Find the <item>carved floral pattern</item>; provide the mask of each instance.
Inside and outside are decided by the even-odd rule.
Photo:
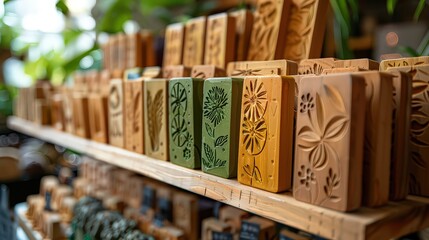
[[[298,177],[300,180],[300,184],[305,185],[305,186],[309,191],[310,187],[310,183],[316,183],[316,179],[314,173],[310,168],[307,168],[303,165],[301,165],[300,169],[298,172]]]
[[[255,122],[262,117],[265,113],[267,106],[267,92],[263,84],[264,83],[258,83],[257,79],[256,81],[250,81],[249,85],[245,86],[243,97],[244,101],[243,103],[244,111],[244,116],[251,121]]]
[[[251,155],[257,155],[262,152],[264,148],[266,140],[267,134],[267,127],[264,119],[260,119],[259,121],[255,122],[244,118],[243,125],[242,123],[243,132],[242,130],[243,139],[243,143],[247,152]]]
[[[224,118],[224,113],[223,109],[227,104],[228,97],[224,89],[216,86],[209,90],[204,103],[204,112],[203,110],[204,117],[207,117],[216,127]]]
[[[314,100],[313,96],[310,95],[310,93],[306,93],[308,94],[304,94],[301,96],[300,111],[302,113],[304,113],[314,108],[314,104],[313,100]]]
[[[147,99],[148,105],[147,103],[148,111],[147,109],[148,115],[148,130],[150,138],[150,144],[151,148],[154,152],[158,151],[161,143],[160,138],[160,133],[162,128],[163,122],[163,114],[164,116],[163,107],[163,102],[164,94],[162,89],[157,91],[154,97],[151,96],[153,95],[152,91],[148,91]]]
[[[170,97],[170,106],[173,114],[173,118],[171,121],[171,134],[173,142],[176,146],[181,147],[185,147],[183,150],[183,157],[186,161],[191,158],[192,139],[192,135],[188,132],[188,125],[186,121],[185,116],[187,109],[187,102],[188,98],[186,90],[182,83],[176,82],[173,86],[171,90]]]

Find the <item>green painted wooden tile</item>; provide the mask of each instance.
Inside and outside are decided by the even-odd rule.
[[[196,78],[172,78],[169,83],[169,114],[170,160],[172,163],[193,169],[200,168],[201,164],[201,125],[202,109],[203,87],[204,80]]]
[[[204,172],[226,178],[231,178],[237,176],[238,147],[240,124],[241,102],[243,79],[237,78],[209,78],[204,83],[203,117],[202,124],[203,128],[202,141],[202,168]]]

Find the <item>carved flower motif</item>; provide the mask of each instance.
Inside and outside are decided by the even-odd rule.
[[[185,88],[182,83],[177,82],[173,85],[172,90],[170,96],[171,102],[172,112],[176,114],[184,114],[186,110],[187,106],[187,96]]]
[[[338,188],[340,183],[340,179],[337,175],[337,174],[333,172],[332,168],[329,168],[328,176],[326,178],[326,184],[324,187],[324,191],[327,197],[331,199],[332,200],[338,200],[339,198],[339,197],[334,195],[333,193],[334,189]]]
[[[298,170],[298,175],[300,183],[306,187],[308,190],[310,187],[310,183],[316,183],[316,179],[314,174],[311,170],[310,168],[305,168],[304,164],[303,166],[302,164],[299,171]]]
[[[242,126],[243,143],[248,153],[252,155],[256,155],[260,153],[264,148],[266,140],[267,134],[267,128],[266,123],[264,119],[262,119],[256,122],[249,120],[245,117]]]
[[[301,96],[300,111],[301,113],[305,113],[310,110],[314,108],[314,100],[313,96],[310,95],[310,93],[306,93],[308,94],[304,94]]]
[[[258,83],[256,79],[255,81],[250,81],[250,83],[245,86],[245,90],[243,96],[244,100],[243,104],[244,110],[244,116],[248,119],[254,122],[262,118],[265,113],[267,106],[267,92],[264,87],[263,83]]]
[[[204,103],[203,110],[204,117],[207,117],[215,126],[219,124],[224,118],[225,113],[223,109],[227,104],[228,97],[224,89],[216,86],[209,90],[205,100]]]
[[[185,160],[192,158],[191,157],[191,150],[189,148],[185,148],[183,151],[183,155]]]
[[[172,137],[173,141],[177,146],[182,147],[186,142],[187,128],[185,120],[182,118],[180,118],[174,117],[171,124]]]

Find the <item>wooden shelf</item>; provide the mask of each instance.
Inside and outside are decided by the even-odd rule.
[[[387,205],[376,209],[362,208],[352,213],[343,213],[315,206],[297,201],[289,193],[275,194],[242,185],[235,180],[229,180],[206,174],[201,171],[188,169],[169,163],[107,145],[94,142],[44,126],[40,126],[31,122],[11,116],[8,120],[8,126],[12,129],[37,138],[72,149],[94,158],[141,174],[166,183],[216,200],[293,227],[331,239],[387,239],[399,237],[429,227],[429,199],[410,196],[407,200],[399,202],[391,202]]]

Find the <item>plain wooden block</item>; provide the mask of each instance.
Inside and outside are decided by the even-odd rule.
[[[201,239],[204,240],[214,240],[219,239],[219,236],[214,237],[214,235],[228,235],[228,236],[232,235],[231,230],[231,226],[215,218],[207,218],[203,220],[202,224],[202,228]],[[221,234],[221,233],[225,233],[226,234]]]
[[[102,61],[103,65],[102,68],[106,70],[111,70],[111,64],[110,66],[111,60],[110,61],[111,56],[110,45],[109,46],[110,42],[111,41],[107,41],[107,42],[101,45],[101,49],[103,54],[103,58]]]
[[[355,66],[351,66],[353,67],[348,67],[334,68],[324,69],[321,74],[322,75],[337,73],[349,73],[354,72],[367,71],[365,70]]]
[[[112,73],[107,70],[102,70],[99,74],[100,87],[97,92],[103,96],[109,96],[110,86],[111,74]]]
[[[128,68],[143,67],[143,44],[142,37],[140,33],[133,33],[131,34],[127,34],[126,37],[126,57],[127,59],[125,68],[130,69]]]
[[[317,59],[305,59],[301,61],[300,62],[298,66],[298,74],[300,75],[313,74],[318,75],[322,74],[325,69],[330,69],[335,67],[335,63],[336,59],[334,58],[321,58]]]
[[[256,216],[254,216],[248,219],[244,220],[243,220],[241,228],[240,237],[240,239],[263,240],[267,240],[274,239],[276,235],[276,228],[275,223],[276,222]]]
[[[286,229],[282,229],[280,232],[279,236],[279,240],[311,240],[311,238],[306,236],[304,236],[298,233],[296,233]]]
[[[195,194],[191,194],[181,191],[176,191],[173,196],[173,224],[184,231],[186,239],[193,240],[198,240],[198,233],[197,229],[199,229],[198,212],[198,198]]]
[[[36,195],[29,195],[26,200],[28,207],[28,209],[26,213],[27,218],[32,222],[34,220],[35,212],[38,210],[36,210],[40,205],[40,208],[43,208],[45,204],[44,203],[44,198],[42,195],[38,194]]]
[[[190,168],[200,168],[201,164],[201,156],[200,154],[202,150],[201,146],[202,130],[201,120],[202,116],[203,88],[204,80],[196,78],[174,78],[169,81],[169,103],[168,107],[169,111],[169,141],[170,161],[175,164]]]
[[[121,70],[126,69],[127,63],[127,54],[126,47],[127,39],[125,34],[123,33],[117,33],[117,55],[118,59],[117,61],[116,70]]]
[[[108,96],[103,96],[99,94],[93,93],[88,96],[88,103],[89,125],[90,139],[97,142],[103,143],[107,143],[108,141]]]
[[[110,83],[110,91],[108,105],[108,109],[109,117],[108,115],[109,131],[109,143],[114,146],[122,148],[124,147],[124,109],[123,102],[124,104],[123,82],[121,79],[113,79]]]
[[[144,186],[144,179],[140,176],[132,176],[127,184],[128,188],[128,197],[126,200],[129,206],[139,210],[141,206]]]
[[[325,29],[327,20],[327,15],[329,4],[329,0],[314,0],[310,1],[292,0],[290,12],[288,16],[288,24],[286,30],[286,39],[284,43],[285,47],[283,57],[287,59],[298,61],[311,58],[317,58],[321,55]]]
[[[360,59],[342,60],[336,60],[334,63],[334,67],[337,68],[341,68],[356,67],[360,69],[367,70],[379,70],[380,65],[379,62],[370,59],[364,58]]]
[[[278,192],[283,191],[291,187],[292,173],[293,132],[294,100],[294,81],[292,77],[270,76],[253,76],[244,78],[241,109],[240,135],[238,161],[238,181],[241,183],[273,192]]]
[[[183,59],[182,64],[188,67],[192,67],[195,65],[199,65],[203,64],[204,58],[205,41],[206,29],[206,19],[205,15],[200,17],[194,18],[187,21],[185,25],[185,30],[186,32],[184,40]]]
[[[210,78],[204,81],[204,89],[202,115],[202,147],[201,151],[202,163],[202,168],[204,172],[226,178],[236,177],[237,173],[237,169],[239,137],[241,104],[241,100],[243,85],[243,79],[239,78]]]
[[[251,61],[263,61],[283,58],[284,53],[286,32],[287,23],[291,2],[287,0],[256,0],[256,10],[254,14],[254,22],[250,40],[250,44],[247,59]]]
[[[89,93],[93,93],[97,92],[100,87],[99,74],[100,73],[96,70],[90,70],[84,73],[85,81],[87,85],[87,88]]]
[[[143,54],[144,66],[157,66],[156,49],[154,45],[154,39],[153,32],[149,30],[145,29],[144,29],[140,31],[140,33],[143,44]]]
[[[390,59],[381,61],[380,66],[380,71],[385,71],[389,68],[402,67],[409,67],[427,64],[429,64],[429,56],[423,56],[419,57],[414,57],[404,58]]]
[[[365,80],[361,77],[349,74],[338,74],[334,75],[303,77],[299,83],[299,91],[297,107],[296,133],[295,142],[294,177],[293,195],[295,199],[316,205],[341,211],[349,211],[359,208],[361,204],[362,181],[365,117]]]
[[[64,130],[63,103],[63,99],[61,94],[57,93],[51,96],[51,120],[52,126],[56,129],[61,131]]]
[[[119,59],[119,57],[117,35],[113,35],[109,36],[108,44],[109,48],[109,56],[110,58],[109,63],[110,61],[109,67],[110,65],[109,71],[111,72],[115,71],[118,67],[117,67]]]
[[[36,99],[35,102],[35,122],[40,125],[50,125],[51,123],[51,117],[50,108],[48,103],[47,100],[40,99]]]
[[[184,65],[176,65],[174,66],[167,66],[163,68],[163,78],[169,79],[177,77],[190,77],[191,73],[191,68],[183,66]]]
[[[59,213],[61,214],[62,221],[69,223],[72,221],[73,215],[74,206],[76,205],[77,201],[74,197],[70,196],[67,196],[61,199],[63,200],[60,203],[59,209]]]
[[[84,138],[89,138],[90,131],[89,128],[88,104],[88,97],[85,95],[81,93],[74,93],[73,98],[73,112],[74,118],[73,116],[74,134],[77,136]]]
[[[125,149],[135,152],[143,154],[144,152],[144,137],[143,118],[144,120],[143,112],[144,98],[143,83],[143,79],[139,77],[139,79],[127,81],[124,84],[124,106],[126,106],[124,110],[124,127],[125,145]]]
[[[70,133],[74,133],[73,116],[73,103],[72,92],[71,88],[63,87],[61,91],[62,95],[63,103],[63,108],[62,106],[63,111],[64,125],[64,131]]]
[[[196,65],[192,67],[191,77],[194,78],[199,78],[204,79],[216,77],[225,77],[226,75],[224,70],[217,67],[213,65]]]
[[[182,23],[174,23],[176,24],[171,24],[166,27],[165,34],[164,52],[163,61],[163,67],[178,65],[182,64],[183,52],[184,44],[185,28]]]
[[[227,69],[227,75],[236,77],[237,76],[254,76],[275,75],[279,75],[284,76],[289,75],[293,75],[297,74],[298,66],[296,62],[282,59],[284,60],[260,61],[248,61],[232,62],[228,64]]]
[[[226,223],[231,226],[231,231],[234,233],[239,233],[241,229],[242,220],[243,220],[250,217],[249,213],[240,209],[230,206],[225,206],[220,209],[219,214],[219,220]]]
[[[409,191],[408,184],[409,186],[409,169],[410,147],[409,141],[410,134],[412,85],[412,78],[410,74],[393,69],[389,69],[388,72],[393,75],[393,92],[392,121],[391,158],[390,179],[389,200],[397,201],[405,199]]]
[[[166,161],[169,160],[169,144],[168,140],[169,136],[168,123],[168,79],[151,79],[144,81],[144,91],[145,95],[144,104],[144,146],[145,146],[144,150],[147,156]]]
[[[233,12],[230,12],[229,15],[235,18],[236,27],[235,30],[235,40],[236,44],[235,51],[235,61],[244,61],[247,59],[247,55],[251,34],[253,23],[253,15],[251,11],[245,9],[241,9]]]
[[[231,17],[226,13],[221,13],[209,16],[207,20],[207,32],[205,41],[206,41],[205,47],[204,60],[204,65],[214,65],[220,68],[225,68],[226,64],[234,60],[235,48],[235,32],[236,27],[235,18]]]

